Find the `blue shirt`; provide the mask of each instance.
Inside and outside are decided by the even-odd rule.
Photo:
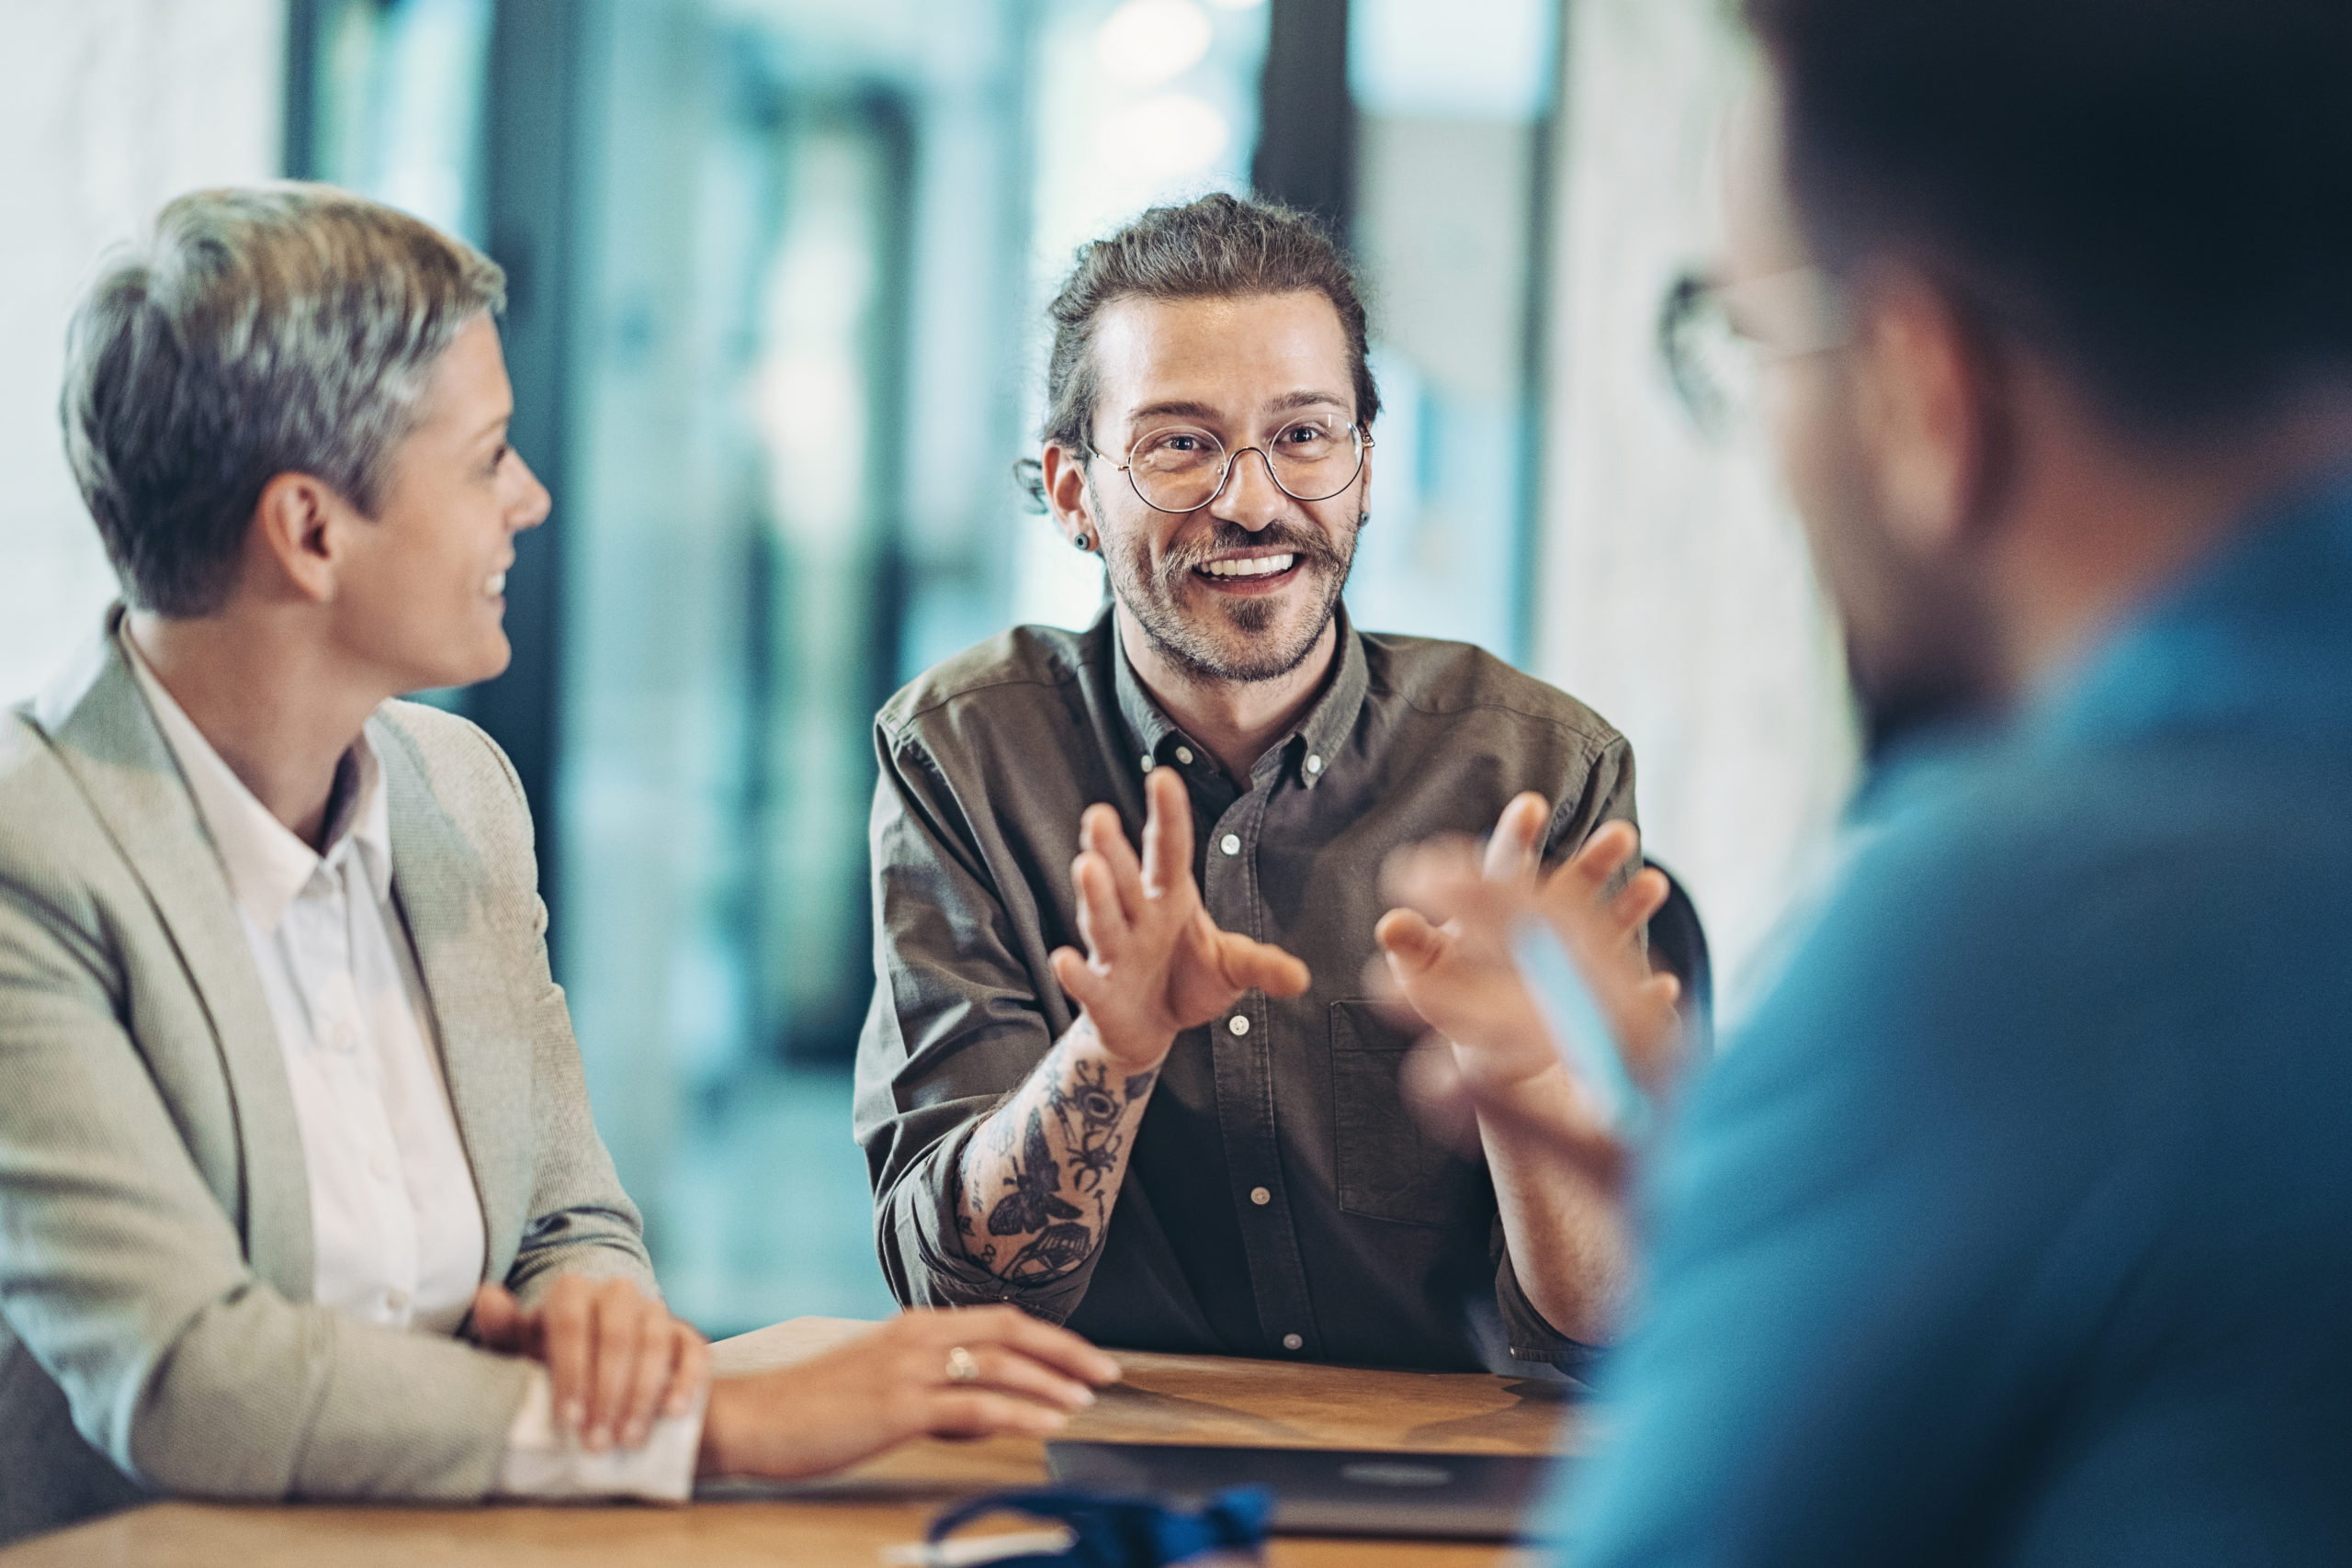
[[[1871,835],[1747,1029],[1692,1089],[1651,1174],[1651,1280],[1632,1336],[1603,1373],[1608,1445],[1569,1473],[1555,1516],[1577,1565],[2352,1563],[2352,485],[2279,509],[2105,645],[2070,682],[1996,735],[1882,771],[1858,804]]]

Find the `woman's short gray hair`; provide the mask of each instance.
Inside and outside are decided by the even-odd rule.
[[[70,325],[61,411],[67,457],[130,603],[166,616],[198,616],[218,611],[231,593],[248,527],[265,485],[280,473],[304,472],[326,483],[368,516],[378,513],[391,452],[413,428],[432,367],[469,320],[503,310],[503,273],[483,254],[413,217],[327,185],[285,183],[190,192],[163,208],[146,242],[109,254]]]

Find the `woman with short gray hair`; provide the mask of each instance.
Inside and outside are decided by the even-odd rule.
[[[503,592],[515,535],[545,519],[550,499],[505,437],[512,401],[495,324],[503,282],[494,263],[411,217],[324,186],[282,185],[195,193],[167,206],[146,243],[110,258],[74,321],[62,407],[68,455],[125,592],[69,674],[0,722],[0,1540],[167,1492],[223,1498],[686,1495],[698,1473],[793,1475],[836,1468],[914,1435],[1048,1431],[1117,1369],[1079,1338],[1010,1310],[910,1315],[792,1369],[712,1383],[702,1337],[662,1307],[632,1206],[595,1132],[563,996],[549,976],[528,811],[512,767],[479,728],[399,694],[489,679],[507,664]]]

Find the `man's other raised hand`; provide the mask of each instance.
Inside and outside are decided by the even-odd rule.
[[[1539,795],[1523,795],[1510,802],[1484,847],[1467,839],[1440,840],[1397,852],[1385,871],[1387,886],[1398,903],[1375,928],[1384,955],[1374,963],[1376,983],[1443,1037],[1446,1048],[1424,1052],[1412,1066],[1412,1088],[1433,1112],[1467,1131],[1471,1113],[1542,1124],[1566,1150],[1613,1178],[1624,1152],[1591,1113],[1582,1092],[1560,1096],[1551,1089],[1566,1073],[1556,1044],[1510,956],[1510,936],[1518,922],[1532,917],[1547,924],[1573,956],[1607,1014],[1634,1078],[1656,1088],[1671,1077],[1679,1049],[1679,982],[1650,971],[1641,940],[1647,922],[1668,897],[1665,876],[1637,864],[1639,835],[1629,822],[1606,822],[1558,869],[1541,873],[1537,852],[1550,805]]]

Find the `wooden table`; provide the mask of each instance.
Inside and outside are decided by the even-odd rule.
[[[1041,1484],[1046,1478],[1042,1443],[1009,1438],[970,1443],[918,1442],[779,1500],[707,1502],[683,1508],[634,1506],[401,1507],[319,1506],[240,1506],[163,1502],[0,1551],[0,1568],[129,1568],[165,1562],[188,1568],[280,1568],[334,1562],[355,1568],[536,1568],[539,1565],[688,1564],[702,1568],[787,1564],[877,1568],[882,1546],[916,1540],[943,1504],[987,1490]],[[1070,1438],[1527,1454],[1575,1450],[1583,1437],[1575,1413],[1549,1384],[1475,1374],[1407,1372],[1213,1358],[1118,1352],[1126,1377],[1064,1431]],[[1499,1568],[1532,1558],[1497,1545],[1278,1537],[1265,1554],[1272,1568]],[[714,1346],[718,1370],[740,1373],[790,1363],[864,1327],[844,1320],[798,1319]]]

